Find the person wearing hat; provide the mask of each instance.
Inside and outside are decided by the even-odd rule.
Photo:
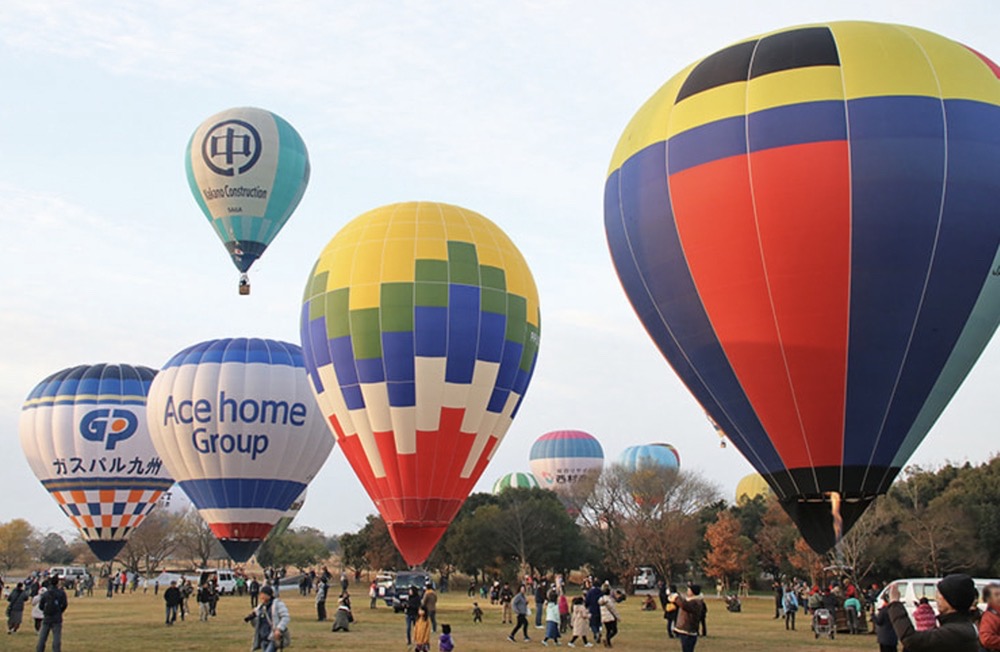
[[[260,603],[253,614],[255,628],[252,644],[252,651],[260,649],[264,652],[274,652],[290,644],[290,636],[288,632],[290,617],[287,606],[278,598],[274,597],[274,590],[272,586],[266,585],[260,589]]]
[[[676,637],[680,639],[682,652],[693,652],[698,639],[698,630],[705,608],[700,585],[692,583],[688,585],[686,596],[675,594],[672,599],[677,607],[677,620],[673,630]]]
[[[899,640],[908,652],[979,652],[978,634],[972,619],[971,609],[975,606],[978,595],[972,578],[965,574],[950,574],[937,584],[937,599],[939,628],[923,631],[916,631],[905,607],[901,602],[898,584],[893,584],[889,590],[888,615]]]

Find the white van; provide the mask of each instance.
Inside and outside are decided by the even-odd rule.
[[[650,590],[656,588],[657,579],[655,571],[652,567],[646,566],[637,567],[632,583],[635,590]]]
[[[71,589],[75,587],[76,583],[84,579],[87,574],[86,568],[77,566],[57,566],[49,568],[48,573],[49,577],[57,576],[62,578],[64,588]]]
[[[236,590],[236,576],[230,569],[198,569],[197,586],[215,580],[220,595],[235,594]]]
[[[882,604],[883,596],[888,595],[891,586],[896,585],[900,586],[900,598],[912,620],[914,611],[921,598],[926,597],[937,614],[938,609],[936,601],[937,585],[943,578],[907,578],[893,581],[886,586],[879,595],[877,601],[878,606]],[[978,596],[977,600],[981,600],[983,589],[990,584],[1000,584],[1000,579],[993,579],[973,578]],[[985,604],[978,602],[981,610],[985,609]]]

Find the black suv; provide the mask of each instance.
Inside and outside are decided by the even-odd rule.
[[[392,590],[387,590],[384,598],[387,605],[392,606],[395,612],[401,612],[404,608],[404,603],[410,587],[416,587],[422,598],[425,587],[431,580],[430,575],[424,571],[404,571],[396,574],[393,585]]]

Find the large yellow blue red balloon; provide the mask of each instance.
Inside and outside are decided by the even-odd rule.
[[[605,226],[617,273],[635,309],[657,346],[711,417],[768,482],[813,548],[825,551],[835,542],[828,494],[842,494],[845,532],[875,496],[884,492],[941,413],[994,332],[1000,319],[1000,79],[1000,68],[977,51],[938,35],[911,27],[860,22],[837,22],[781,30],[734,44],[690,65],[666,83],[634,116],[614,151],[605,190]]]
[[[306,364],[317,399],[343,451],[386,522],[397,547],[410,565],[424,562],[477,481],[517,413],[534,370],[539,340],[540,316],[537,289],[523,256],[503,231],[480,214],[452,205],[428,202],[410,202],[386,206],[367,212],[346,225],[324,248],[307,282],[301,316],[301,335]]]

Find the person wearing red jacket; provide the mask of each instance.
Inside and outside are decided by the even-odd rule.
[[[991,584],[983,589],[983,601],[987,607],[981,618],[979,625],[979,642],[983,649],[989,652],[1000,652],[1000,584]]]
[[[921,597],[913,614],[913,618],[915,625],[917,631],[926,631],[937,627],[937,617],[933,607],[929,603],[928,597]]]

